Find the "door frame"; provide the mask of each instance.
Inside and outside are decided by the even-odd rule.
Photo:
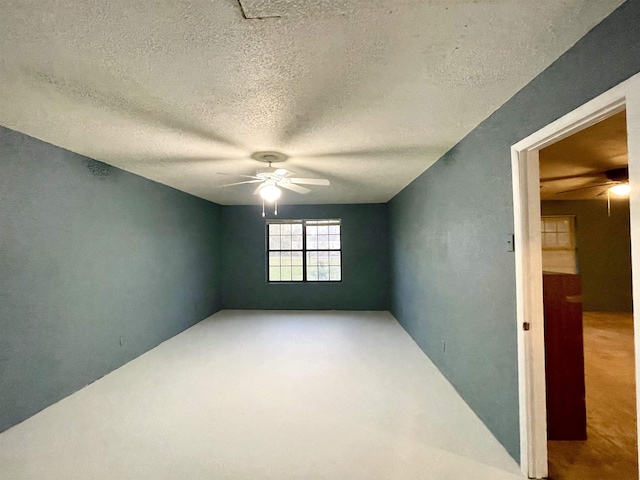
[[[627,113],[627,131],[629,178],[631,188],[630,201],[630,213],[633,301],[634,305],[640,305],[640,73],[630,78],[511,146],[514,211],[514,223],[516,275],[518,369],[520,424],[520,463],[522,471],[528,478],[546,478],[548,474],[546,414],[544,331],[542,288],[542,261],[541,254],[539,150],[626,109]],[[640,365],[640,334],[636,334],[634,340],[636,366]],[[640,368],[636,368],[636,406],[640,397]],[[633,313],[634,332],[640,332],[640,316]]]

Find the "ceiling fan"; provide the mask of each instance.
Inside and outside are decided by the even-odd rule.
[[[557,195],[572,192],[599,188],[602,190],[595,195],[599,197],[606,194],[607,202],[607,214],[611,217],[611,194],[618,196],[627,196],[630,192],[628,167],[619,167],[599,172],[591,172],[583,174],[541,179],[542,182],[550,182],[578,178],[593,178],[592,182],[599,182],[590,184],[580,187],[561,191],[554,193]],[[541,187],[545,185],[541,184]]]
[[[589,189],[596,188],[600,188],[604,187],[601,192],[596,195],[599,196],[610,193],[621,196],[627,195],[630,191],[629,182],[628,167],[621,167],[619,168],[610,169],[602,172],[590,173],[565,177],[546,179],[546,181],[561,180],[559,179],[584,177],[597,179],[603,176],[607,179],[606,181],[568,190],[558,192],[555,194],[560,194]]]
[[[327,179],[317,178],[309,178],[293,177],[294,173],[284,168],[276,168],[272,167],[272,163],[278,163],[286,161],[288,157],[283,153],[272,151],[254,152],[250,157],[258,161],[268,163],[268,168],[258,169],[255,175],[231,175],[251,179],[243,181],[226,184],[222,186],[224,188],[239,185],[257,183],[258,185],[253,194],[260,195],[263,201],[263,210],[262,215],[265,216],[264,207],[264,202],[273,202],[275,205],[275,213],[277,216],[277,201],[280,197],[282,192],[282,188],[301,194],[308,194],[311,190],[300,185],[329,186],[331,182]],[[228,174],[218,172],[219,174],[226,175]]]

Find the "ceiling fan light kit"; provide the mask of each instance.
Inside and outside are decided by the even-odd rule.
[[[609,188],[609,190],[612,194],[620,196],[625,196],[629,194],[630,192],[630,187],[628,183],[619,183],[621,184],[614,185]]]
[[[281,195],[281,190],[275,185],[267,185],[260,189],[260,195],[265,201],[269,202],[273,202],[278,199]]]

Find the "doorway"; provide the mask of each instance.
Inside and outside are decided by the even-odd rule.
[[[512,146],[512,166],[514,195],[515,265],[516,269],[518,365],[520,410],[520,427],[521,465],[523,473],[530,478],[544,478],[548,476],[548,459],[547,442],[543,295],[542,280],[540,181],[539,164],[540,150],[627,109],[627,115],[629,183],[631,187],[630,201],[630,228],[632,259],[634,279],[632,296],[635,304],[640,298],[640,281],[637,276],[640,271],[640,75],[636,75]],[[634,358],[637,365],[639,349],[636,336]],[[638,316],[633,316],[633,327],[638,332],[639,322]],[[635,376],[637,405],[638,370]]]
[[[632,299],[628,192],[626,111],[623,110],[585,129],[540,150],[541,242],[542,249],[545,363],[549,479],[557,480],[575,480],[607,478],[638,478]]]

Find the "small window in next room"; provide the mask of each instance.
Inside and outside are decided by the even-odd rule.
[[[267,278],[269,282],[339,282],[342,278],[341,266],[342,262],[341,249],[341,223],[339,219],[330,220],[294,220],[272,221],[267,222]]]
[[[550,272],[573,274],[578,274],[578,267],[575,234],[576,228],[576,221],[575,216],[565,215],[558,215],[556,216],[542,216],[541,223],[541,234],[542,256],[543,271]]]

